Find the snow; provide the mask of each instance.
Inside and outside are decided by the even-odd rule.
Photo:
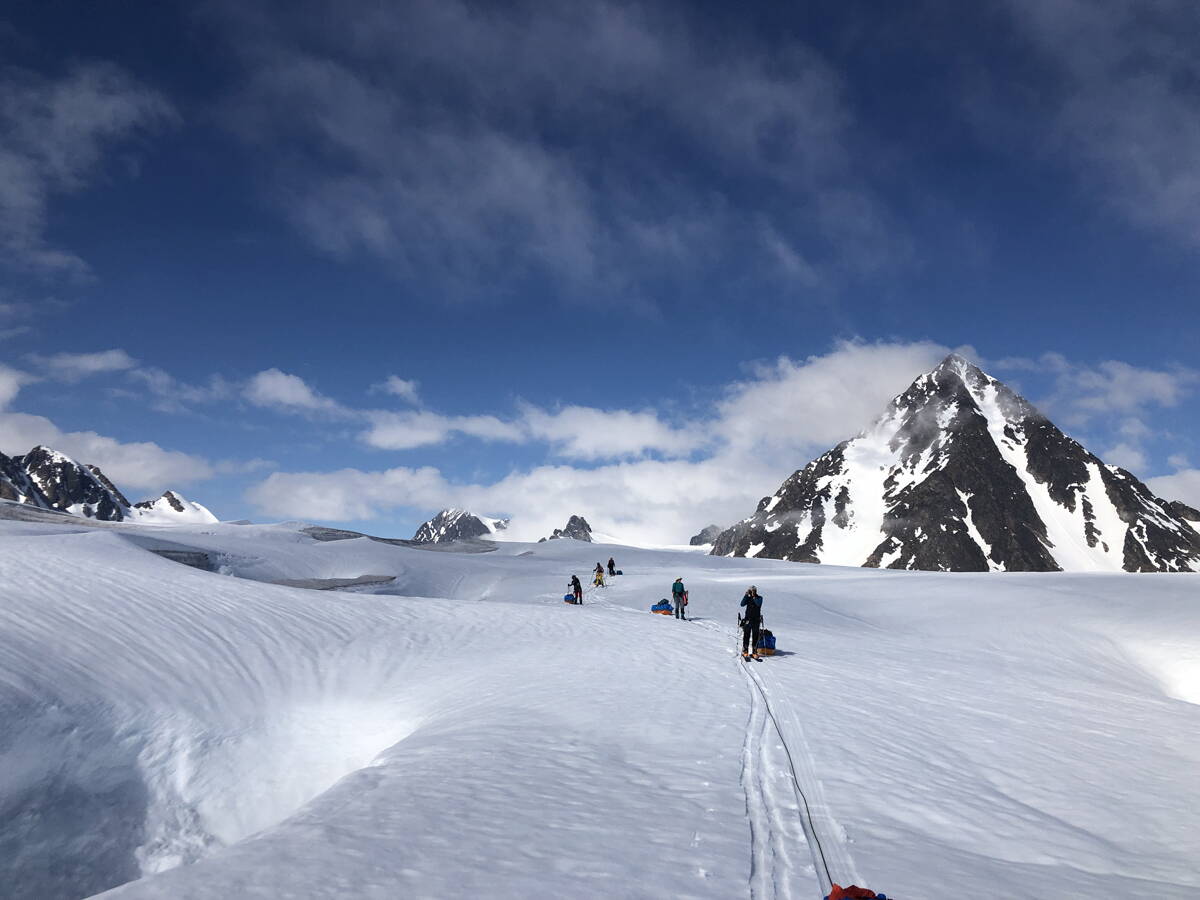
[[[1104,486],[1098,463],[1088,463],[1089,479],[1084,491],[1093,505],[1094,524],[1098,533],[1099,543],[1092,553],[1104,553],[1109,559],[1111,568],[1120,569],[1123,565],[1123,551],[1126,533],[1129,526],[1121,519]]]
[[[166,525],[195,524],[213,524],[220,520],[201,504],[188,500],[176,492],[168,491],[151,503],[149,507],[135,506],[126,512],[143,524]],[[171,496],[183,507],[182,511],[172,508],[170,501]]]
[[[835,499],[842,486],[847,487],[851,499],[848,525],[844,529],[834,522],[834,512],[832,508],[826,510],[826,520],[821,535],[820,560],[838,565],[862,565],[885,537],[882,530],[887,504],[884,486],[887,468],[895,464],[895,456],[887,445],[898,424],[891,418],[884,418],[868,433],[849,443],[845,448],[842,471],[831,480],[831,497]]]
[[[825,886],[799,811],[802,790],[834,877],[909,898],[998,897],[1196,898],[1200,888],[1200,610],[1197,575],[888,573],[556,541],[543,544],[498,543],[493,553],[439,553],[360,539],[317,542],[298,525],[179,525],[169,541],[219,557],[224,576],[158,558],[163,532],[143,525],[0,521],[0,883],[11,898],[83,897],[118,884],[111,898],[540,897],[818,897]],[[781,655],[745,665],[733,653],[736,604],[748,584],[758,585]],[[586,576],[598,555],[616,557],[625,573],[575,607],[560,601],[570,573]],[[680,574],[689,587],[691,623],[646,613]],[[314,592],[267,581],[370,576],[395,579],[349,592]]]

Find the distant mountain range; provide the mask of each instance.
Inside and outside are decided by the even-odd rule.
[[[958,355],[951,355],[931,372],[916,379],[866,432],[833,448],[793,474],[747,518],[723,532],[715,541],[712,554],[884,568],[956,571],[1095,571],[1172,572],[1200,570],[1200,513],[1186,505],[1161,499],[1128,471],[1107,464],[1065,434],[1023,398]]]
[[[499,519],[482,516],[460,509],[444,509],[418,528],[412,539],[413,543],[430,544],[485,538],[506,530],[511,522],[508,518]],[[555,529],[551,535],[541,538],[539,542],[568,538],[586,542],[593,542],[592,530],[585,518],[572,514],[563,529]]]
[[[26,454],[10,457],[0,453],[0,500],[6,500],[102,521],[117,522],[129,520],[149,524],[214,523],[219,520],[204,506],[187,500],[177,492],[167,491],[158,498],[131,504],[117,487],[96,466],[80,464],[66,455],[39,445]]]

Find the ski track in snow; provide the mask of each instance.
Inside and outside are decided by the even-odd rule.
[[[399,548],[362,539],[316,543],[291,526],[181,527],[171,539],[220,556],[230,577],[198,571],[155,557],[125,537],[138,531],[0,523],[0,890],[6,897],[68,900],[144,875],[106,895],[127,900],[239,897],[818,897],[825,886],[800,791],[831,874],[909,900],[991,897],[1195,898],[1200,895],[1200,746],[1200,618],[1193,576],[959,576],[877,572],[611,547],[628,574],[586,592],[583,607],[561,602],[570,572],[583,578],[611,549],[565,541],[470,556]],[[762,588],[783,654],[746,664],[734,652],[736,599],[751,580]],[[262,584],[283,578],[350,579],[368,573],[394,575],[394,582],[333,594]],[[646,612],[681,573],[691,589],[691,623]]]

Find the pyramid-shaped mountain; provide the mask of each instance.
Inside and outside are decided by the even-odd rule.
[[[894,399],[872,428],[828,451],[788,478],[774,495],[762,499],[755,514],[721,533],[711,553],[842,565],[944,571],[1110,571],[1165,572],[1200,570],[1200,533],[1176,505],[1156,497],[1150,489],[1127,471],[1105,463],[1055,426],[1023,398],[958,355],[952,355]]]

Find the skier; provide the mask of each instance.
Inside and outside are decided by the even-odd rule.
[[[615,562],[614,558],[610,557],[607,564],[609,577],[616,576],[616,571]]]
[[[674,603],[674,613],[676,618],[687,620],[684,611],[687,601],[687,593],[681,577],[676,579],[672,587],[672,596]]]
[[[604,569],[601,563],[597,562],[594,572],[594,585],[598,587],[604,586]]]
[[[577,575],[573,574],[570,581],[570,587],[575,599],[574,602],[577,604],[582,604],[583,592],[581,583]]]
[[[763,598],[758,593],[756,587],[752,585],[746,592],[741,602],[740,606],[745,608],[745,613],[738,618],[743,633],[742,648],[743,658],[761,659],[758,648],[762,619],[762,604]]]

